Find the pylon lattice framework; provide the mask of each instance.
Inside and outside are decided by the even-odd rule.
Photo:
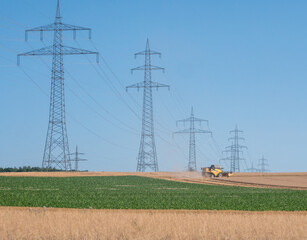
[[[268,161],[268,160],[264,158],[264,156],[262,156],[262,157],[259,161],[258,167],[259,165],[260,167],[259,171],[263,173],[265,172],[269,172],[269,170],[265,167],[269,166]]]
[[[253,172],[258,172],[259,170],[259,169],[254,167],[253,162],[251,162],[251,167],[246,169],[246,171]]]
[[[43,32],[54,32],[53,45],[21,54],[18,55],[18,65],[20,56],[43,56],[48,55],[53,57],[52,64],[51,90],[50,99],[49,121],[47,134],[42,164],[42,167],[48,169],[53,167],[68,171],[72,169],[71,165],[69,147],[66,126],[65,106],[64,83],[64,77],[63,56],[66,55],[92,54],[96,54],[98,62],[98,53],[86,50],[65,46],[63,45],[62,32],[65,31],[73,31],[74,39],[76,36],[76,31],[89,31],[89,38],[91,38],[91,29],[62,23],[62,18],[60,12],[59,0],[57,2],[56,17],[54,23],[47,25],[27,30],[26,31],[26,42],[28,37],[28,32],[40,32],[40,37],[43,41]]]
[[[201,124],[201,122],[207,122],[208,125],[208,120],[204,120],[199,118],[194,117],[193,106],[191,110],[191,115],[189,118],[177,121],[176,124],[180,123],[186,123],[186,122],[190,123],[190,127],[191,128],[180,131],[174,132],[176,134],[188,134],[190,135],[189,144],[189,154],[188,171],[197,171],[196,156],[196,143],[195,134],[198,133],[210,133],[212,136],[212,133],[213,132],[195,128],[195,122],[199,122],[200,126]]]
[[[239,130],[236,125],[234,130],[230,131],[231,134],[234,134],[234,137],[229,138],[228,140],[232,141],[232,143],[230,146],[226,147],[226,149],[224,152],[231,156],[221,159],[230,161],[230,171],[235,172],[240,172],[240,161],[244,161],[246,160],[242,157],[241,157],[243,153],[242,149],[246,149],[248,147],[240,145],[239,142],[241,140],[246,140],[243,138],[238,136],[244,132],[240,130]]]
[[[87,161],[87,159],[82,159],[81,160],[80,155],[84,155],[84,153],[80,153],[78,150],[78,146],[76,146],[76,150],[75,153],[71,153],[70,155],[75,157],[74,158],[72,161],[76,162],[75,163],[74,171],[79,171],[79,162],[82,161]]]
[[[148,168],[155,172],[159,171],[157,157],[155,142],[154,131],[153,106],[152,93],[153,88],[159,89],[157,88],[165,87],[169,88],[169,86],[167,85],[155,82],[152,81],[151,72],[153,70],[163,70],[165,69],[151,64],[151,55],[157,55],[161,56],[161,53],[150,50],[149,41],[147,38],[146,50],[135,54],[135,57],[140,55],[145,57],[145,65],[133,69],[130,71],[140,70],[144,71],[144,81],[139,83],[134,84],[127,87],[127,89],[132,88],[137,88],[138,90],[143,87],[143,101],[142,122],[142,126],[141,139],[137,161],[137,172],[145,172],[147,168]]]

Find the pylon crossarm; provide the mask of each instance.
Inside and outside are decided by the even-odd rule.
[[[161,71],[165,72],[165,68],[160,67],[152,65],[150,67],[151,70],[163,70]]]
[[[142,66],[138,67],[131,69],[131,73],[133,73],[133,71],[141,70],[145,70],[146,69],[145,66]]]
[[[131,73],[135,72],[133,71],[141,70],[143,71],[148,69],[153,70],[161,70],[165,71],[165,68],[160,67],[151,65],[150,66],[146,66],[144,65],[142,66],[141,66],[131,69]]]
[[[91,28],[88,28],[74,25],[62,23],[61,22],[60,27],[61,25],[60,30],[65,31],[91,31]]]
[[[130,88],[135,88],[139,89],[140,88],[144,88],[145,86],[144,82],[141,82],[134,84],[126,87],[126,91],[127,90]]]
[[[192,121],[191,120],[191,118],[187,118],[187,119],[178,120],[176,121],[176,125],[178,125],[178,123],[182,123],[180,122],[184,123]]]
[[[28,41],[28,32],[40,32],[40,40],[43,41],[43,32],[48,31],[55,31],[56,28],[57,30],[55,23],[51,23],[53,24],[50,24],[38,27],[31,29],[26,30],[25,33],[25,41]]]
[[[141,55],[149,54],[150,55],[159,55],[161,58],[161,53],[154,51],[148,50],[150,51],[143,51],[136,53],[135,52],[135,57]]]
[[[95,52],[87,50],[81,49],[65,46],[63,46],[63,50],[62,54],[65,55],[71,55],[88,54],[93,54],[97,56],[98,57],[99,57],[99,53],[97,52]]]
[[[26,32],[39,31],[54,31],[55,27],[55,24],[53,23],[51,24],[50,24],[42,26],[36,27],[37,28],[28,29],[24,32],[28,33]]]
[[[243,146],[239,145],[238,147],[241,149],[247,149],[247,146]]]
[[[236,132],[239,133],[243,133],[243,131],[239,130],[231,130],[230,133]]]
[[[190,133],[190,129],[187,129],[183,130],[174,132],[174,134],[181,134]]]
[[[211,134],[212,137],[212,132],[210,131],[208,131],[200,129],[194,129],[194,132],[197,133]]]
[[[170,86],[168,85],[155,82],[151,82],[151,83],[150,87],[153,88],[157,88],[157,89],[161,87],[168,87],[166,88],[170,89]]]
[[[203,122],[207,122],[207,123],[210,121],[198,118],[195,118],[194,116],[194,122],[201,122],[199,123]]]
[[[80,49],[74,48],[72,47],[62,46],[62,52],[58,54],[65,55],[69,55],[88,54],[94,54],[98,55],[100,53],[91,51]],[[29,56],[46,55],[55,55],[55,53],[53,51],[53,46],[49,46],[40,49],[27,52],[26,53],[18,54],[18,56]]]
[[[45,47],[40,49],[35,50],[20,54],[17,55],[19,56],[30,56],[45,55],[53,55],[53,46],[47,46],[49,47]]]
[[[20,62],[20,57],[23,56],[30,56],[55,55],[55,54],[53,51],[53,46],[49,46],[36,50],[35,50],[17,55],[17,63],[19,66]],[[62,49],[61,55],[70,55],[89,54],[96,54],[96,60],[98,63],[99,59],[99,53],[81,49],[79,49],[71,47],[63,46]]]
[[[86,30],[90,31],[92,29],[79,26],[69,24],[61,23],[54,23],[46,25],[30,29],[27,29],[26,32],[37,31],[56,31],[54,30],[58,29],[62,31],[67,31],[82,30]]]
[[[26,30],[25,33],[25,41],[29,40],[28,39],[28,32],[41,32],[40,39],[43,40],[43,32],[48,31],[74,31],[74,40],[76,37],[76,31],[89,31],[89,39],[91,39],[91,29],[89,28],[82,27],[68,24],[60,23],[54,23],[50,24],[34,28]]]
[[[245,141],[245,138],[239,137],[232,137],[228,138],[228,140],[232,140],[236,139]]]

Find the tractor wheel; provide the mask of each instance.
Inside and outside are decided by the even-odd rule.
[[[222,174],[220,173],[216,176],[220,178],[222,177]]]

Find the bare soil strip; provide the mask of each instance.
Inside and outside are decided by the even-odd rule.
[[[271,239],[307,239],[307,233],[305,229],[307,222],[307,212],[271,212],[217,211],[163,210],[104,210],[80,209],[26,208],[0,207],[0,239],[59,239],[63,240],[68,239],[131,239],[135,240],[158,239],[177,239],[181,240],[188,239]]]
[[[268,188],[280,188],[284,189],[307,190],[307,172],[293,173],[235,173],[234,176],[227,178],[206,178],[202,177],[200,172],[156,172],[158,173],[150,172],[146,173],[126,172],[34,172],[26,173],[20,172],[22,173],[0,173],[0,176],[40,177],[70,177],[93,176],[138,176],[149,177],[167,180],[204,184],[218,185],[237,186],[245,187]]]
[[[227,178],[228,179],[212,178],[198,178],[200,179],[194,178],[177,177],[171,176],[173,177],[165,176],[150,176],[150,177],[167,180],[184,182],[201,184],[218,185],[231,186],[244,187],[265,188],[273,188],[284,189],[303,190],[307,190],[307,187],[299,186],[295,186],[289,185],[291,186],[273,184],[259,183],[251,182],[247,182],[250,180],[248,179],[243,179],[246,181],[234,181]]]

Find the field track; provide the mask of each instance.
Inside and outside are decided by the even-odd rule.
[[[0,207],[0,239],[59,239],[63,240],[68,239],[111,239],[109,240],[122,239],[144,240],[151,239],[177,239],[210,239],[268,239],[272,240],[277,239],[307,239],[307,233],[305,228],[307,221],[307,211],[293,212],[272,211],[260,212],[234,211],[178,210],[105,210],[83,209],[65,209],[17,207]]]
[[[188,182],[202,184],[226,185],[227,186],[253,187],[260,188],[275,188],[286,189],[303,190],[307,190],[307,173],[268,173],[264,174],[258,173],[235,173],[234,176],[227,178],[206,178],[202,177],[200,173],[172,173],[162,174],[153,177],[169,180]]]
[[[234,176],[227,178],[205,178],[201,176],[201,173],[197,172],[164,172],[152,173],[118,172],[48,172],[50,173],[42,172],[32,172],[30,173],[0,173],[0,176],[7,176],[50,177],[67,177],[90,176],[141,176],[176,181],[203,184],[235,186],[247,187],[266,188],[280,188],[284,189],[307,190],[307,172],[293,173],[235,173]]]

